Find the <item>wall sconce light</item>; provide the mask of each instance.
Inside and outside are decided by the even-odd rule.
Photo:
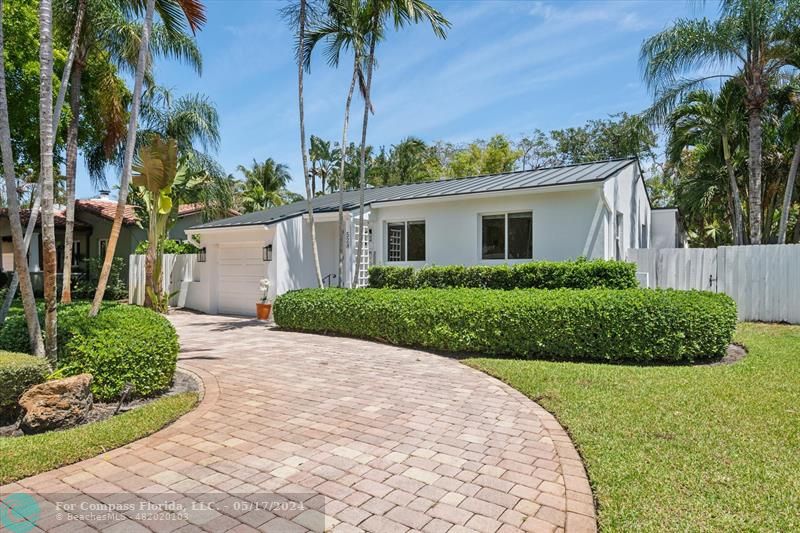
[[[262,260],[266,262],[272,261],[272,250],[273,248],[271,244],[264,246],[262,250]]]
[[[197,260],[199,262],[206,262],[207,257],[206,254],[206,248],[204,247],[199,250]]]

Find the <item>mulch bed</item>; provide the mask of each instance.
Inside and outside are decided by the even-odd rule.
[[[185,372],[178,370],[175,374],[172,387],[159,395],[146,398],[136,398],[124,403],[117,414],[121,414],[138,408],[148,404],[158,399],[187,392],[192,392],[199,391],[199,385],[196,379],[191,375]],[[104,420],[112,417],[118,406],[118,402],[108,403],[94,402],[92,408],[83,424],[87,424]],[[19,422],[15,421],[14,423],[0,426],[0,438],[22,436],[25,434],[17,427]]]

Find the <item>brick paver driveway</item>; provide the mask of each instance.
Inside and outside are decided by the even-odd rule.
[[[594,531],[595,521],[591,492],[580,459],[565,432],[549,413],[513,389],[454,360],[429,353],[357,340],[284,332],[247,319],[179,313],[170,316],[181,334],[181,366],[197,373],[204,381],[206,395],[200,407],[164,431],[103,456],[22,481],[23,488],[43,492],[78,491],[105,495],[109,493],[173,491],[195,500],[200,492],[217,502],[234,501],[243,494],[276,493],[304,501],[303,507],[269,509],[222,505],[192,514],[187,522],[146,522],[148,529],[222,532],[230,530],[290,531],[321,528],[323,511],[326,529],[338,531],[396,532],[414,530],[429,532]],[[139,531],[142,524],[126,521],[114,525],[114,531]],[[38,526],[51,531],[57,522],[46,514]],[[75,524],[67,524],[65,531],[76,531]]]

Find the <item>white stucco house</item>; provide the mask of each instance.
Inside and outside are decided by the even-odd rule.
[[[359,284],[365,284],[369,265],[491,265],[539,260],[565,260],[585,256],[589,258],[625,258],[627,248],[649,248],[656,235],[662,245],[677,246],[666,241],[677,233],[668,213],[654,217],[637,159],[627,159],[367,189],[365,193],[367,223],[362,234],[369,250],[359,268]],[[270,297],[295,289],[316,286],[306,201],[186,228],[187,236],[205,250],[186,288],[186,306],[203,312],[253,315],[259,295],[259,280],[266,277],[271,281]],[[326,284],[336,285],[338,254],[337,227],[339,196],[336,192],[313,200],[317,241],[322,273]],[[344,192],[345,236],[345,271],[349,282],[356,267],[354,235],[358,235],[359,191]]]

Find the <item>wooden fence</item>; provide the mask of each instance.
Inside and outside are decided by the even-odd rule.
[[[800,323],[800,244],[786,245],[738,246],[726,246],[713,249],[632,249],[628,251],[627,260],[637,263],[641,284],[650,287],[706,290],[726,293],[736,301],[740,320]]]
[[[179,292],[187,286],[183,282],[192,280],[197,257],[195,254],[163,254],[162,288],[165,294],[172,294],[170,301],[170,306],[176,306],[185,299]],[[129,303],[137,305],[143,305],[145,296],[145,255],[130,255],[129,270]]]

